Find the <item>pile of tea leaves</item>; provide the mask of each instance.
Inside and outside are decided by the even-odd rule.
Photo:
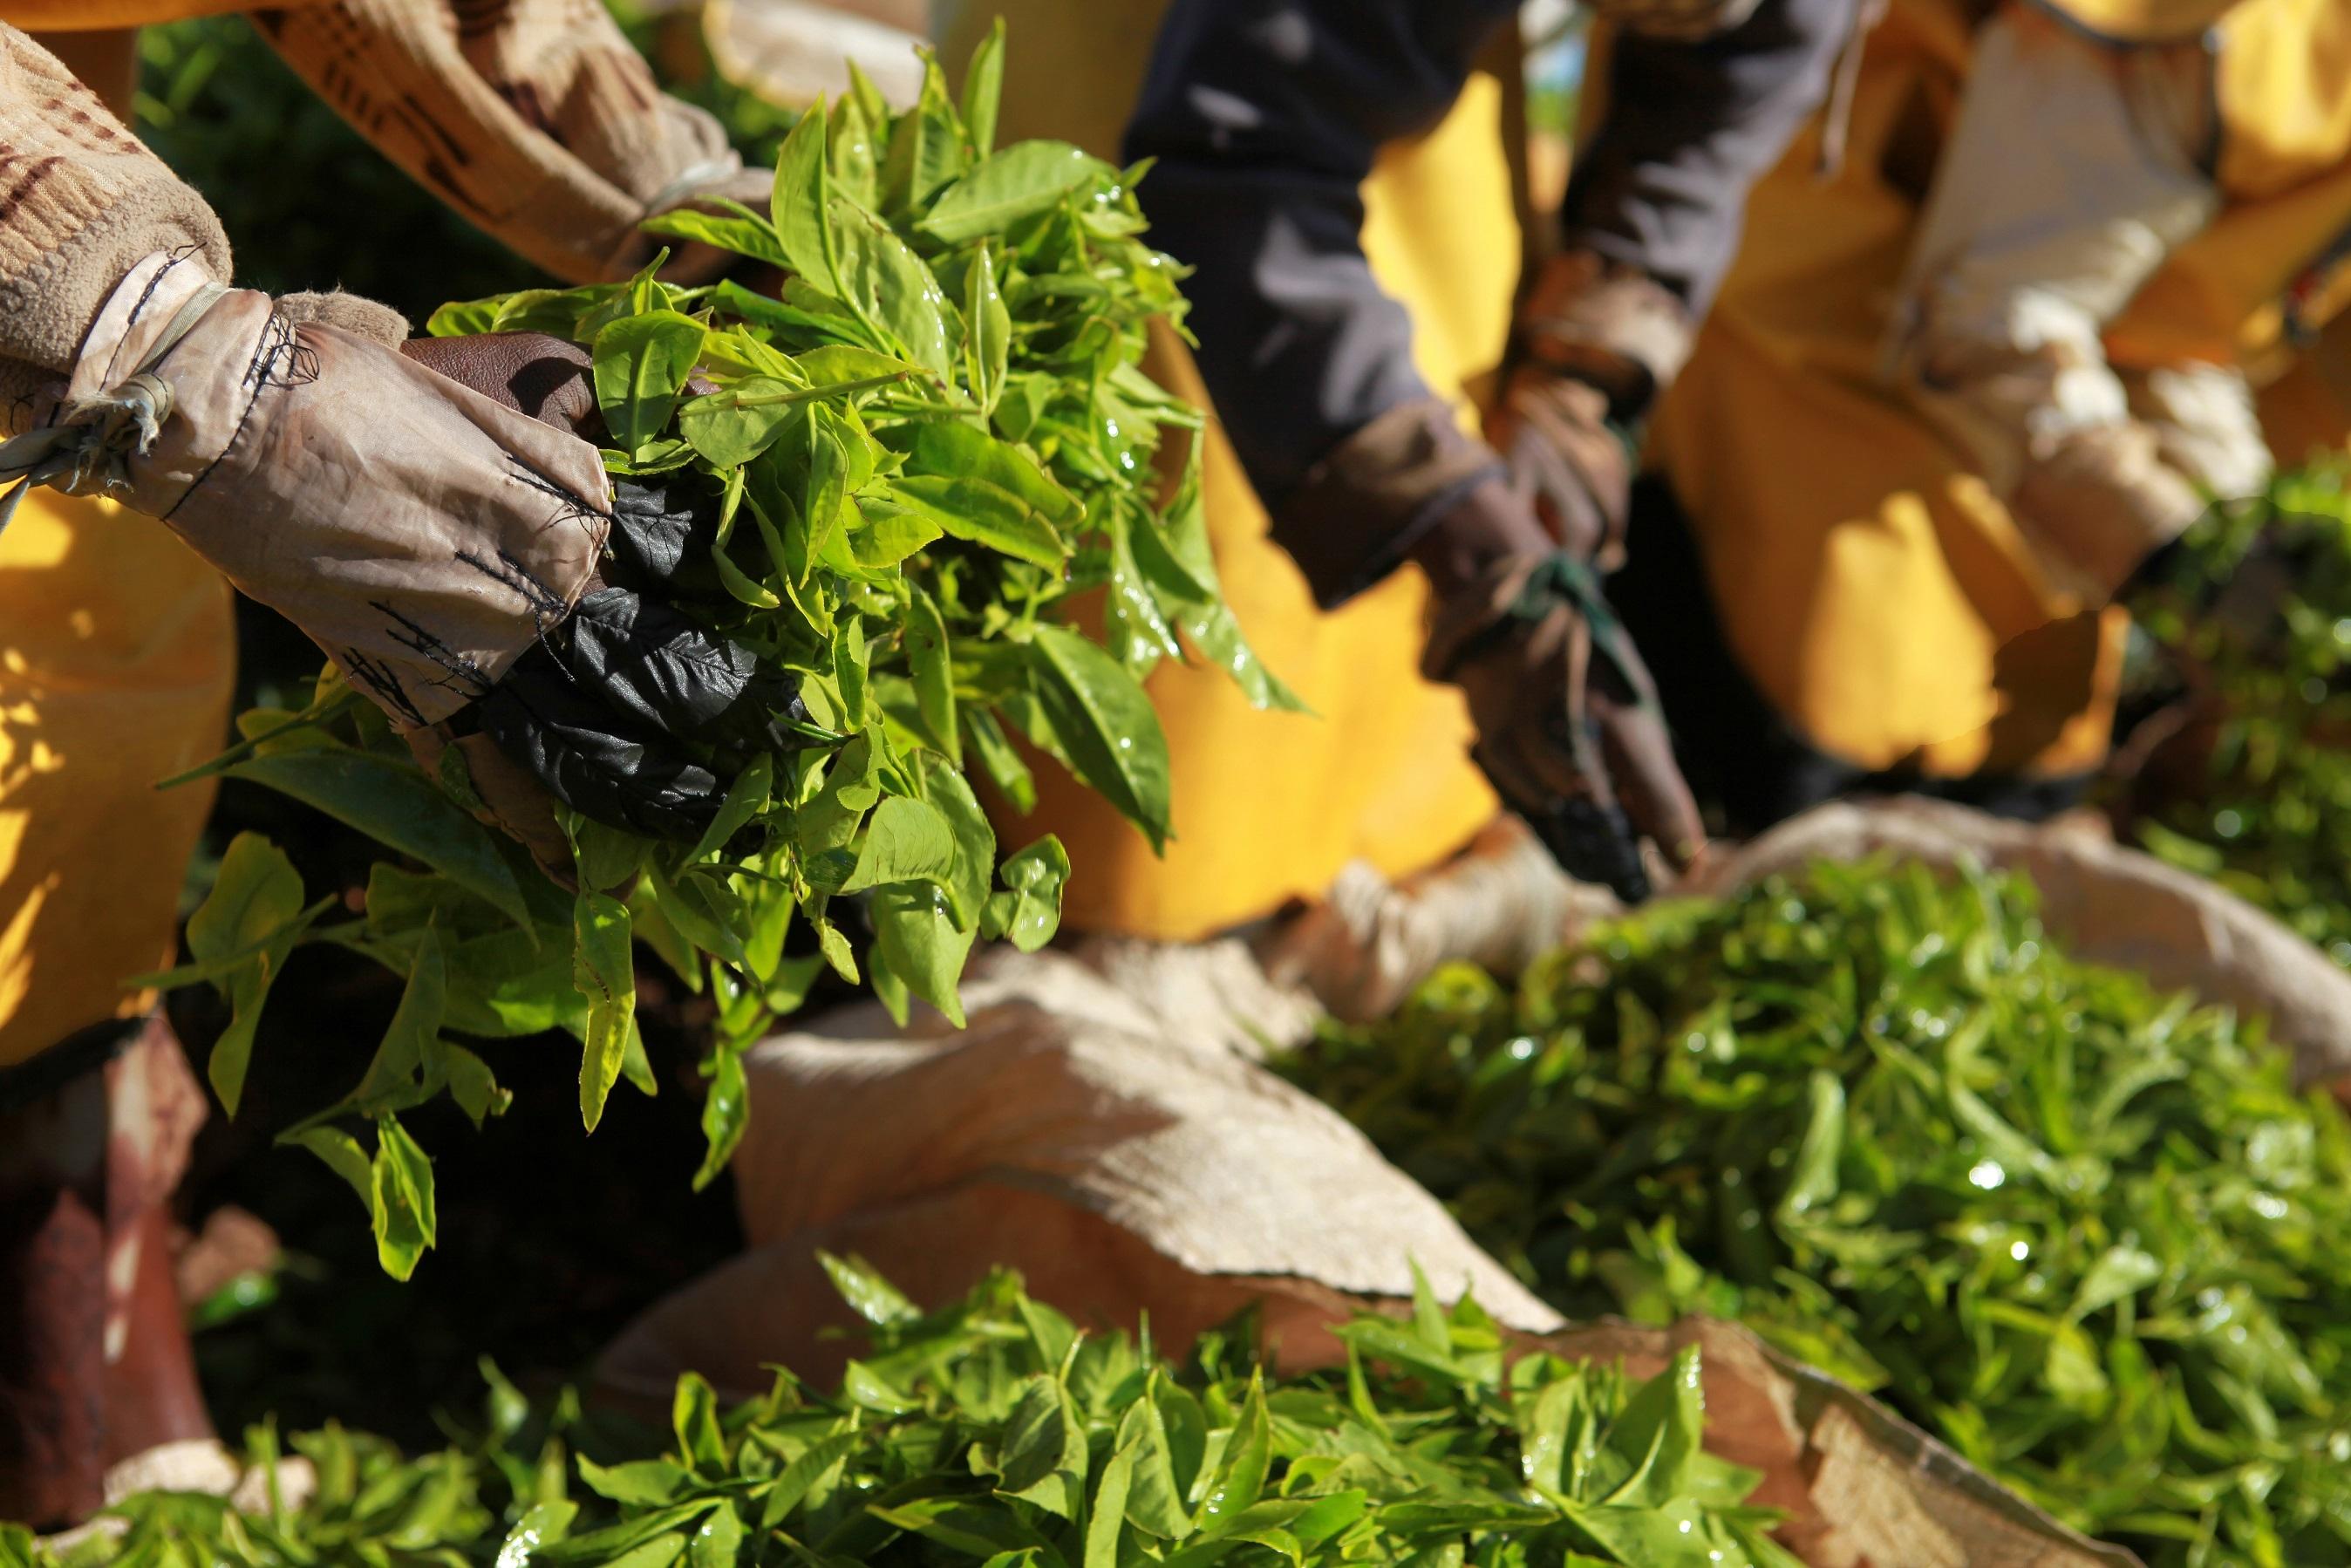
[[[286,1134],[347,1176],[371,1214],[383,1266],[405,1278],[436,1234],[431,1161],[399,1117],[446,1092],[477,1123],[507,1104],[490,1043],[562,1029],[580,1041],[580,1113],[591,1131],[616,1082],[654,1089],[638,1032],[633,943],[648,947],[714,1010],[701,1183],[718,1173],[745,1128],[744,1050],[801,1004],[822,973],[871,988],[902,1020],[917,998],[960,1021],[956,981],[976,942],[1002,939],[1030,950],[1052,937],[1070,862],[1050,835],[1003,855],[974,781],[984,779],[1017,815],[1035,801],[1029,757],[1068,768],[1159,844],[1170,835],[1167,743],[1141,683],[1161,661],[1194,653],[1223,669],[1261,706],[1295,701],[1254,658],[1223,601],[1201,512],[1196,412],[1142,372],[1151,322],[1180,323],[1179,268],[1143,242],[1135,178],[1060,141],[993,146],[1004,47],[1000,27],[972,60],[959,102],[932,61],[918,102],[893,113],[868,82],[800,117],[780,149],[771,209],[673,212],[647,227],[746,258],[770,293],[732,280],[683,288],[647,272],[623,284],[528,291],[442,308],[435,334],[539,330],[590,349],[613,474],[699,490],[708,503],[669,583],[676,608],[789,677],[791,742],[728,766],[723,804],[695,842],[659,840],[569,817],[569,854],[553,877],[476,818],[481,800],[455,747],[428,774],[376,709],[329,668],[305,709],[244,714],[242,744],[202,770],[279,791],[376,841],[385,853],[361,889],[315,889],[266,836],[240,835],[186,930],[193,963],[151,981],[217,987],[235,1014],[206,1063],[214,1091],[235,1114],[266,998],[298,948],[325,942],[361,954],[402,977],[405,995],[371,1068]]]
[[[1697,1350],[1687,1351],[1653,1380],[1538,1354],[1506,1362],[1498,1328],[1471,1301],[1445,1311],[1422,1286],[1409,1322],[1365,1314],[1339,1331],[1350,1352],[1343,1374],[1279,1378],[1256,1364],[1249,1324],[1204,1337],[1180,1365],[1123,1335],[1089,1336],[1000,1273],[947,1310],[926,1314],[862,1266],[827,1259],[843,1295],[870,1323],[871,1351],[825,1396],[780,1373],[768,1396],[726,1410],[697,1376],[678,1384],[671,1435],[631,1449],[583,1417],[574,1399],[537,1408],[495,1375],[481,1428],[442,1452],[410,1458],[385,1443],[331,1427],[279,1442],[266,1430],[253,1435],[248,1458],[265,1464],[287,1447],[317,1467],[316,1495],[242,1515],[222,1500],[177,1494],[137,1495],[108,1511],[122,1527],[58,1552],[0,1525],[0,1568],[99,1568],[102,1564],[423,1564],[627,1568],[983,1564],[990,1568],[1124,1568],[1143,1564],[1476,1563],[1505,1568],[1795,1568],[1766,1534],[1778,1516],[1742,1504],[1760,1477],[1706,1454]]]
[[[2006,875],[1940,881],[1923,867],[1818,866],[1715,902],[1667,903],[1600,929],[1509,987],[1466,967],[1441,972],[1389,1023],[1325,1034],[1283,1069],[1360,1124],[1392,1159],[1446,1199],[1471,1234],[1566,1313],[1664,1322],[1693,1311],[1743,1321],[1782,1349],[1882,1398],[2056,1517],[2168,1565],[2351,1561],[2351,1125],[2330,1099],[2299,1093],[2257,1025],[2064,956],[2039,925],[2030,885]]]

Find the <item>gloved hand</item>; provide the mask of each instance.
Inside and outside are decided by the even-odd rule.
[[[1462,434],[1447,404],[1433,398],[1397,405],[1341,443],[1275,510],[1272,536],[1298,563],[1322,605],[1338,604],[1408,558],[1423,569],[1431,585],[1431,630],[1421,664],[1426,676],[1461,687],[1479,734],[1473,755],[1507,805],[1525,817],[1568,872],[1638,902],[1649,890],[1635,835],[1648,833],[1672,864],[1687,867],[1703,852],[1704,833],[1692,797],[1676,765],[1649,674],[1602,593],[1594,554],[1562,545],[1490,448]]]
[[[402,733],[435,732],[421,751],[484,733],[526,772],[590,815],[645,833],[696,837],[749,747],[788,743],[795,695],[787,680],[642,595],[660,592],[685,559],[699,501],[689,493],[612,486],[594,446],[572,433],[594,413],[579,351],[551,340],[402,353],[322,319],[299,319],[263,294],[225,288],[193,256],[153,254],[133,266],[99,310],[58,402],[38,428],[0,448],[0,472],[83,494],[108,493],[165,522],[239,586],[304,629]],[[547,859],[551,814],[520,835]],[[525,806],[485,800],[509,827]],[[504,784],[514,771],[493,764],[472,772]]]
[[[678,599],[716,591],[709,556],[718,520],[719,495],[696,475],[680,475],[664,483],[616,480],[603,562],[569,618],[523,653],[495,688],[418,747],[420,760],[437,766],[439,747],[455,743],[465,754],[478,794],[497,821],[538,852],[560,845],[546,794],[593,819],[655,838],[695,839],[714,816],[732,778],[756,753],[802,744],[792,726],[808,720],[794,681],[782,670],[760,664],[747,649],[703,631],[674,607]],[[404,356],[539,422],[591,441],[604,434],[584,349],[542,333],[413,340],[402,346]]]
[[[1606,573],[1620,567],[1641,424],[1656,395],[1687,359],[1692,336],[1688,312],[1678,298],[1644,274],[1583,250],[1570,250],[1547,259],[1518,312],[1503,377],[1503,393],[1488,415],[1486,434],[1507,465],[1514,490],[1562,547]]]
[[[59,396],[0,456],[0,475],[84,495],[107,495],[164,522],[246,592],[297,623],[404,730],[436,723],[488,692],[526,649],[561,621],[587,587],[611,525],[611,492],[596,449],[411,363],[381,340],[319,319],[302,319],[263,293],[228,288],[191,254],[154,252],[132,263],[103,299],[74,355]]]
[[[1636,838],[1646,834],[1676,869],[1688,869],[1701,855],[1706,837],[1693,798],[1677,766],[1649,673],[1604,595],[1594,561],[1553,543],[1523,501],[1495,478],[1473,486],[1424,535],[1411,553],[1431,579],[1434,612],[1422,671],[1461,688],[1479,734],[1474,757],[1506,803],[1527,819],[1567,871],[1637,903],[1651,891]]]

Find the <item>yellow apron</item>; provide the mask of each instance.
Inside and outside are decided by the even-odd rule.
[[[183,873],[214,794],[202,785],[158,793],[153,783],[204,759],[223,744],[235,662],[230,590],[159,523],[112,505],[37,490],[27,496],[0,542],[0,1067],[24,1060],[84,1026],[141,1010],[150,999],[125,991],[123,977],[172,963]]]
[[[75,32],[133,27],[257,8],[257,0],[0,0],[0,20],[29,32]],[[298,8],[319,0],[271,0],[272,9]]]
[[[1222,434],[1212,427],[1205,455],[1205,496],[1217,562],[1237,616],[1259,653],[1314,709],[1313,716],[1254,711],[1216,670],[1169,664],[1148,684],[1170,742],[1176,841],[1156,858],[1138,833],[1049,764],[1040,768],[1038,810],[998,824],[1009,844],[1051,831],[1066,841],[1073,866],[1064,917],[1071,928],[1188,940],[1322,894],[1346,862],[1361,857],[1393,875],[1426,867],[1459,846],[1494,814],[1495,801],[1466,755],[1471,730],[1457,695],[1417,675],[1426,585],[1405,571],[1333,613],[1319,612],[1290,559],[1266,539],[1267,519]],[[1469,408],[1464,388],[1492,371],[1504,346],[1520,251],[1512,186],[1499,131],[1504,99],[1495,78],[1480,76],[1437,131],[1389,151],[1366,185],[1366,248],[1381,282],[1413,311],[1416,361],[1432,388]],[[951,29],[942,55],[959,62],[998,11],[1010,29],[1000,141],[1051,135],[1112,157],[1141,79],[1161,6],[1081,0],[998,0],[971,6]],[[1148,368],[1159,381],[1205,406],[1206,395],[1183,345],[1161,334]]]
[[[2158,43],[2194,39],[2220,22],[2235,0],[2045,0],[2050,9],[2089,34],[2117,43]]]
[[[159,524],[110,504],[37,490],[26,497],[0,542],[0,1068],[22,1061],[82,1027],[141,1011],[152,998],[124,990],[123,977],[172,962],[183,874],[214,798],[208,785],[158,794],[152,783],[209,757],[224,740],[235,652],[230,592],[225,581]],[[191,3],[119,5],[110,0],[0,0],[0,19],[27,26],[98,26],[103,19],[162,20],[222,7]],[[102,92],[123,84],[99,80],[91,63],[128,63],[125,50],[102,47],[68,51]]]
[[[2126,622],[2119,612],[2084,612],[2042,578],[2004,507],[1878,378],[1885,307],[1896,287],[1923,194],[1966,77],[1971,39],[1965,12],[1950,0],[1896,0],[1865,47],[1842,172],[1823,179],[1817,122],[1751,196],[1743,250],[1688,367],[1658,413],[1654,453],[1690,517],[1729,643],[1766,697],[1817,748],[1867,768],[1909,766],[1945,779],[1988,770],[2048,776],[2084,771],[2104,758]],[[2182,352],[2217,358],[2277,335],[2277,294],[2351,216],[2351,123],[2346,123],[2342,51],[2330,61],[2310,46],[2344,27],[2335,0],[2246,0],[2224,23],[2220,85],[2227,210],[2150,284],[2110,337],[2118,363],[2148,362]],[[2305,432],[2328,427],[2306,394],[2296,402]]]

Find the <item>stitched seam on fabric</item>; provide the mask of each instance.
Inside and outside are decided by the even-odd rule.
[[[251,421],[264,390],[274,383],[266,380],[255,381],[254,372],[271,332],[281,328],[290,334],[291,329],[274,311],[262,332],[263,347],[257,347],[255,361],[249,366],[243,384],[251,384],[252,392],[231,434],[219,453],[160,519],[169,525],[182,506],[205,484],[241,439]],[[159,370],[171,357],[169,353],[155,368]],[[172,352],[176,353],[180,345],[174,345]]]
[[[192,242],[182,249],[168,253],[168,258],[143,287],[126,321],[123,337],[118,340],[102,379],[110,385],[116,380],[121,351],[129,335],[129,329],[138,323],[163,279],[199,247]]]
[[[447,674],[429,684],[475,700],[487,694],[495,683],[468,657],[451,647],[435,633],[384,601],[370,601],[370,607],[390,617],[409,633],[405,638],[392,632],[392,639],[441,667]],[[474,689],[459,685],[460,680],[470,683]]]

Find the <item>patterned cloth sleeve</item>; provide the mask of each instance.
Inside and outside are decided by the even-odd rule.
[[[660,93],[649,68],[598,0],[330,0],[255,14],[254,22],[297,72],[386,156],[484,230],[555,276],[578,283],[628,275],[655,248],[635,227],[646,216],[713,192],[764,203],[768,176],[747,173],[714,117]]]

